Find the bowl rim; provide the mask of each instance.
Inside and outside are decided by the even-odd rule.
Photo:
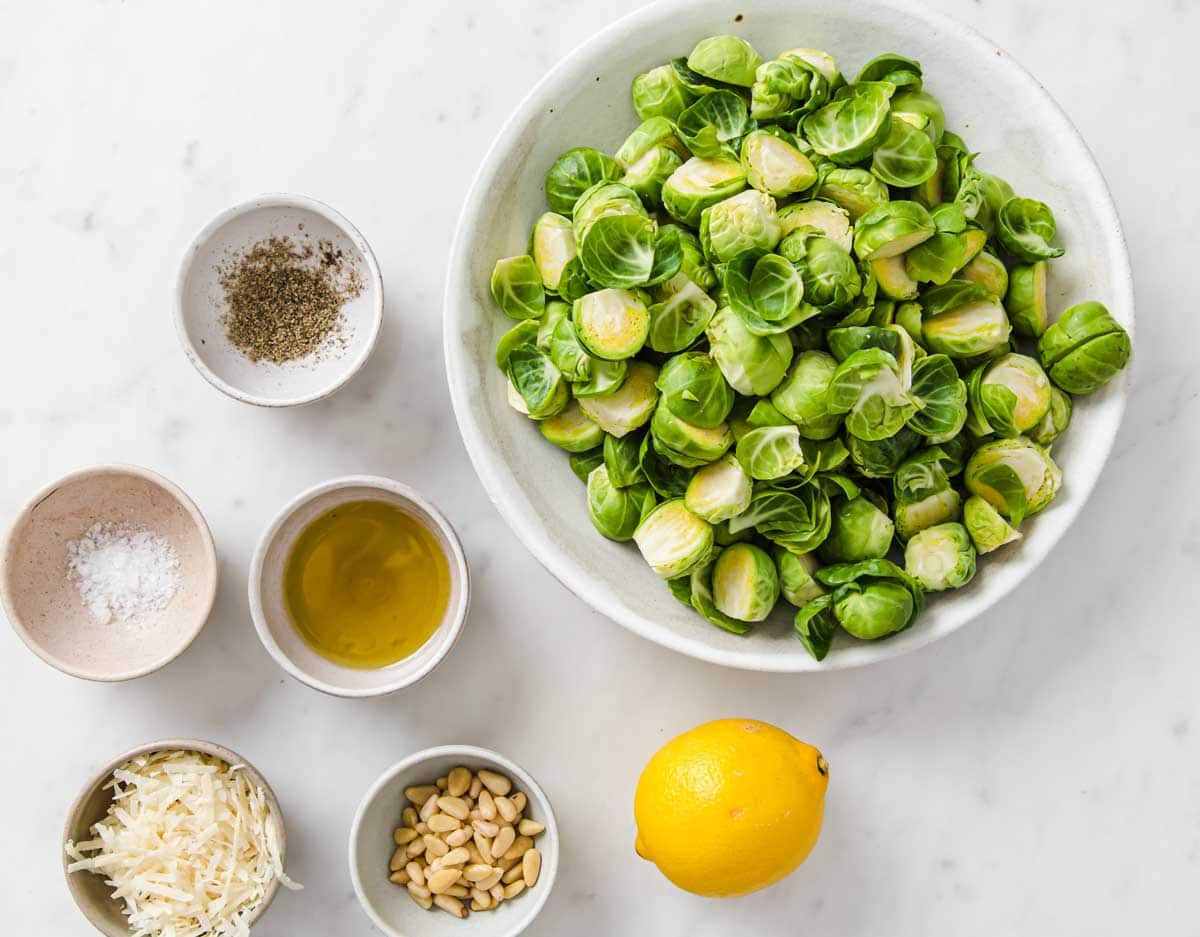
[[[103,683],[123,682],[147,675],[166,666],[182,654],[193,642],[208,621],[215,603],[220,576],[215,545],[209,525],[194,501],[176,484],[153,470],[132,464],[120,463],[106,463],[76,469],[41,488],[29,498],[8,528],[0,555],[0,600],[11,626],[29,650],[48,664],[61,672],[80,679]],[[63,486],[106,473],[139,478],[156,485],[168,493],[187,513],[201,539],[202,549],[212,571],[195,625],[185,634],[178,646],[165,655],[139,668],[111,673],[95,671],[71,664],[48,651],[29,632],[17,611],[11,592],[10,576],[18,548],[17,533],[29,520],[33,512],[46,499]]]
[[[354,891],[360,905],[375,926],[389,937],[414,937],[398,930],[381,917],[367,898],[356,858],[356,851],[365,814],[368,808],[387,786],[401,773],[435,758],[450,757],[489,762],[509,775],[532,800],[536,800],[545,817],[546,835],[555,845],[552,861],[546,864],[543,852],[543,865],[538,879],[535,898],[527,914],[501,937],[513,937],[525,930],[541,911],[556,880],[559,861],[560,843],[557,821],[549,798],[531,774],[514,761],[490,749],[472,745],[446,744],[420,750],[405,757],[384,770],[371,785],[361,799],[355,813],[348,839],[348,863]]]
[[[384,305],[384,285],[377,258],[364,236],[346,217],[328,204],[306,195],[280,192],[269,192],[233,205],[217,213],[193,237],[181,258],[175,280],[173,315],[178,338],[189,361],[210,384],[229,396],[244,403],[267,408],[282,408],[309,404],[330,396],[352,379],[365,364],[376,346],[382,326]],[[290,397],[272,397],[248,392],[226,381],[215,373],[202,358],[191,337],[184,312],[184,301],[186,282],[202,245],[217,231],[235,218],[259,208],[303,208],[321,216],[341,230],[364,257],[374,294],[368,339],[356,356],[345,361],[345,368],[325,386],[309,393]]]
[[[260,641],[277,664],[298,681],[327,695],[345,698],[369,698],[389,695],[417,683],[431,672],[449,655],[461,636],[469,611],[471,599],[471,575],[463,547],[454,527],[440,509],[413,488],[397,480],[381,476],[356,474],[336,477],[319,483],[300,492],[281,508],[260,537],[253,554],[248,572],[248,592],[252,621]],[[451,578],[461,584],[460,597],[449,622],[450,640],[442,649],[412,675],[377,687],[357,689],[331,684],[314,676],[296,664],[285,652],[270,632],[261,600],[261,589],[264,562],[268,549],[279,531],[295,512],[316,498],[333,491],[353,487],[373,488],[393,494],[411,503],[433,519],[449,548],[448,564]]]
[[[505,496],[505,463],[491,445],[474,416],[467,391],[469,363],[459,349],[455,293],[467,267],[471,240],[486,182],[515,141],[534,104],[581,57],[603,49],[620,36],[667,17],[688,15],[694,0],[657,0],[616,20],[569,51],[527,92],[500,128],[481,161],[460,211],[447,265],[443,299],[443,351],[451,401],[464,446],[491,502],[517,537],[551,575],[585,603],[627,629],[659,645],[709,663],[749,670],[776,672],[819,672],[867,666],[915,651],[958,630],[1001,601],[1027,577],[1021,576],[999,587],[990,602],[949,627],[907,633],[905,642],[887,641],[856,647],[857,654],[831,654],[823,661],[754,650],[725,650],[708,645],[701,637],[677,635],[647,618],[610,600],[607,591],[585,576],[578,576],[571,562],[528,521],[516,504]],[[1088,186],[1096,193],[1092,205],[1110,234],[1114,293],[1111,301],[1128,310],[1127,332],[1133,337],[1136,317],[1131,266],[1126,238],[1109,185],[1088,144],[1061,105],[1029,70],[1000,46],[969,25],[913,0],[869,0],[869,4],[894,10],[969,48],[973,56],[1002,57],[1006,69],[1058,116],[1063,130],[1079,145]],[[1092,441],[1097,467],[1090,479],[1072,486],[1077,497],[1069,505],[1056,534],[1028,550],[1031,570],[1045,557],[1072,524],[1087,503],[1111,453],[1129,397],[1129,371],[1113,383],[1106,439],[1097,435]]]
[[[78,820],[85,802],[99,786],[107,782],[114,770],[122,764],[139,755],[160,750],[174,749],[197,752],[217,757],[232,766],[240,766],[249,779],[262,789],[269,807],[277,822],[280,860],[286,867],[287,837],[284,815],[276,794],[262,773],[251,763],[232,750],[217,743],[200,739],[172,738],[145,743],[130,749],[111,759],[81,788],[69,807],[64,821],[61,843],[63,870],[68,890],[76,906],[87,920],[102,933],[109,934],[88,910],[82,899],[82,886],[79,882],[80,873],[73,873],[66,870],[72,861],[63,848],[71,838],[72,828]],[[279,891],[280,882],[277,877],[268,886],[262,903],[247,923],[251,926],[263,916]]]

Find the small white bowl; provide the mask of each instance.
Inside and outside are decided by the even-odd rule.
[[[473,937],[514,937],[524,931],[542,909],[555,881],[559,858],[559,834],[549,798],[532,777],[518,765],[495,752],[474,746],[449,745],[422,750],[404,759],[385,771],[366,793],[356,813],[349,838],[349,867],[355,893],[374,925],[389,937],[460,937],[468,932]],[[540,876],[532,889],[490,911],[471,913],[464,922],[438,910],[425,911],[412,900],[405,887],[389,882],[388,863],[395,849],[393,833],[408,802],[403,793],[408,786],[430,784],[459,765],[474,771],[484,768],[506,775],[529,801],[524,815],[544,824],[545,829],[534,842],[542,857]]]
[[[301,195],[269,194],[227,209],[215,217],[199,232],[182,259],[176,286],[175,318],[178,334],[188,359],[211,384],[235,399],[260,406],[283,407],[310,403],[332,394],[360,370],[376,344],[383,317],[383,282],[376,259],[364,237],[343,215],[319,201]],[[343,306],[346,346],[282,365],[263,361],[253,362],[229,342],[220,318],[226,306],[216,267],[262,239],[286,236],[312,244],[327,240],[356,267],[362,279],[362,294]]]
[[[470,595],[470,575],[461,544],[451,524],[437,508],[408,486],[389,478],[353,475],[330,480],[305,491],[283,508],[262,536],[252,558],[248,583],[251,614],[260,640],[277,663],[296,679],[327,694],[345,697],[369,697],[390,694],[416,682],[435,668],[451,649],[460,634],[468,612]],[[359,500],[380,500],[395,505],[422,523],[434,536],[447,558],[451,592],[444,617],[431,637],[410,656],[384,668],[364,669],[341,666],[317,654],[298,634],[286,610],[282,586],[285,562],[298,536],[312,521],[336,505]]]

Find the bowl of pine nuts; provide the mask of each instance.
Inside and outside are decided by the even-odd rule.
[[[519,766],[491,750],[453,744],[419,751],[392,766],[374,783],[359,805],[350,834],[349,859],[351,878],[360,903],[377,928],[392,937],[449,937],[469,931],[473,937],[514,937],[525,929],[542,909],[555,880],[559,855],[557,826],[549,800],[533,778]]]

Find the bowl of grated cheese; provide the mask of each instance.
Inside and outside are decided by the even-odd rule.
[[[285,874],[286,835],[279,801],[261,774],[237,754],[215,743],[190,739],[172,739],[144,744],[111,760],[84,788],[68,812],[64,833],[64,871],[73,900],[91,924],[108,937],[201,937],[243,937],[266,910],[280,887],[299,889]]]

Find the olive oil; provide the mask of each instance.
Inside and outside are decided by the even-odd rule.
[[[367,500],[343,503],[316,518],[301,532],[285,563],[283,588],[287,610],[298,633],[318,654],[340,665],[358,668],[382,668],[409,656],[428,640],[438,626],[447,608],[450,590],[448,562],[436,538],[421,521],[388,502]]]

